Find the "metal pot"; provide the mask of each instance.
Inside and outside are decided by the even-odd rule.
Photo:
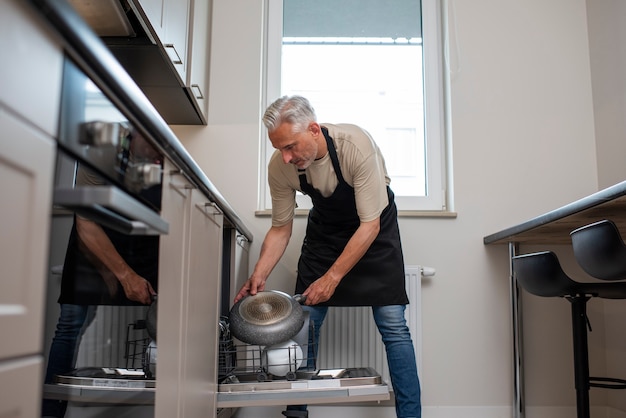
[[[229,325],[231,334],[242,342],[255,345],[267,346],[276,344],[290,339],[300,331],[304,324],[304,314],[301,304],[305,299],[300,295],[291,296],[281,291],[271,290],[259,292],[255,295],[246,297],[238,301],[231,309],[229,315]]]

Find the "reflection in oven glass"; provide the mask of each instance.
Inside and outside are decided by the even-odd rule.
[[[159,235],[129,235],[111,228],[85,212],[58,211],[52,219],[50,264],[53,268],[48,288],[46,340],[47,360],[42,417],[75,417],[83,414],[66,412],[80,406],[68,401],[68,394],[60,392],[60,388],[86,384],[93,386],[123,388],[154,388],[156,376],[156,334],[148,331],[156,329],[156,309],[151,309],[157,298]],[[158,213],[161,206],[161,184],[163,156],[124,116],[93,83],[68,60],[65,67],[60,130],[59,136],[66,164],[58,164],[70,174],[58,177],[71,179],[71,186],[93,188],[116,186]],[[96,404],[116,402],[102,398]],[[74,161],[67,165],[68,158]]]
[[[57,301],[59,308],[58,320],[50,346],[45,383],[56,383],[64,376],[86,377],[109,380],[118,379],[144,380],[156,378],[156,343],[148,332],[148,328],[156,329],[155,323],[149,326],[148,321],[156,322],[156,315],[148,315],[150,306],[156,298],[158,286],[158,264],[159,236],[126,235],[101,225],[94,221],[75,214],[70,229],[61,271],[60,287]],[[44,416],[63,417],[68,404],[64,400],[46,399],[43,403]],[[78,167],[77,184],[96,184],[102,180],[88,170]],[[152,199],[160,199],[160,188],[154,188]],[[110,383],[114,386],[120,383]]]
[[[140,194],[144,191],[160,185],[162,180],[163,155],[159,149],[147,139],[109,99],[69,58],[65,63],[63,79],[62,101],[61,106],[62,111],[59,138],[60,146],[79,161],[101,175],[106,181],[121,187],[158,211],[161,203],[155,205]]]

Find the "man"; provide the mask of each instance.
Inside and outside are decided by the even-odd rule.
[[[313,109],[307,99],[299,96],[285,96],[270,104],[263,117],[272,145],[276,150],[268,165],[268,178],[272,200],[272,224],[263,241],[260,256],[251,275],[235,298],[235,302],[248,295],[264,290],[268,277],[287,247],[292,231],[296,190],[311,196],[313,207],[309,214],[306,232],[298,265],[296,292],[306,296],[306,307],[315,326],[315,341],[319,340],[319,330],[329,306],[371,306],[374,318],[385,345],[396,405],[396,413],[399,418],[421,417],[420,387],[412,341],[404,316],[405,306],[408,302],[405,287],[404,265],[397,219],[397,212],[381,152],[369,134],[358,126],[345,124],[335,125],[318,123]],[[288,417],[307,417],[306,406],[292,406],[282,413]]]

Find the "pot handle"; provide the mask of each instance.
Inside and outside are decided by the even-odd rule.
[[[293,299],[300,304],[304,304],[304,303],[306,300],[306,296],[304,296],[301,294],[297,294],[293,296]]]

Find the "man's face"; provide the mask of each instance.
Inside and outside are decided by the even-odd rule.
[[[281,152],[284,163],[294,164],[298,169],[306,169],[318,156],[319,149],[317,141],[319,137],[319,125],[312,123],[303,132],[294,132],[292,123],[282,123],[278,128],[269,134],[269,137],[273,147]]]

